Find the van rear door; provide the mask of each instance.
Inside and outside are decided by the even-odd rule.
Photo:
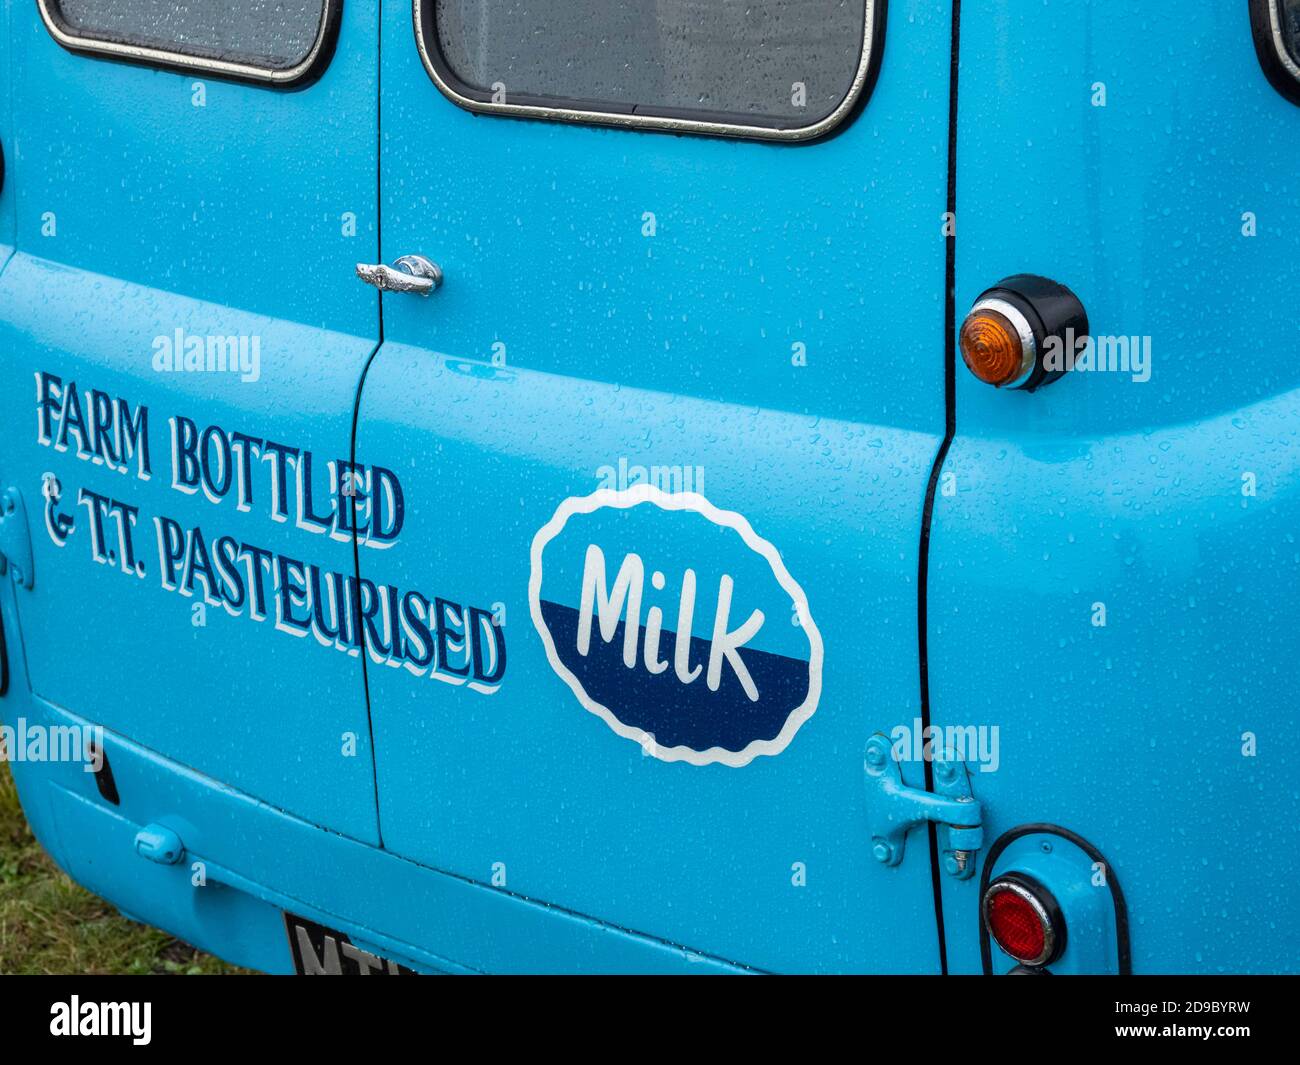
[[[549,4],[533,15],[487,3],[416,3],[416,37],[406,11],[389,4],[382,23],[383,259],[420,254],[440,265],[446,280],[434,295],[384,292],[385,341],[365,381],[357,449],[401,478],[405,526],[386,551],[361,551],[361,575],[380,605],[367,659],[384,845],[414,860],[548,905],[763,969],[937,971],[939,955],[925,835],[915,837],[898,869],[874,860],[865,809],[862,754],[869,735],[918,717],[917,570],[926,482],[944,429],[942,372],[949,16],[943,5],[883,22],[883,4]]]
[[[11,653],[20,645],[35,695],[269,803],[359,839],[377,840],[370,746],[359,656],[345,638],[319,640],[302,588],[315,583],[327,622],[336,622],[343,580],[353,573],[353,538],[335,508],[341,460],[349,460],[355,391],[378,336],[377,297],[354,281],[354,263],[375,253],[376,29],[364,5],[312,0],[285,5],[169,5],[170,18],[159,21],[151,4],[42,3],[10,6],[13,106],[7,109],[5,203],[17,206],[17,250],[0,281],[0,483],[22,493],[35,557],[33,587],[16,589],[21,632],[7,632]]]
[[[1293,697],[1300,685],[1296,640],[1300,625],[1300,436],[1295,293],[1300,277],[1294,249],[1300,216],[1294,173],[1300,109],[1270,85],[1255,54],[1248,6],[1264,15],[1268,2],[1181,6],[1160,16],[1140,4],[963,4],[958,122],[958,319],[984,291],[1011,274],[1043,274],[1075,291],[1088,312],[1094,355],[1039,392],[994,390],[957,365],[956,436],[944,464],[930,539],[929,664],[934,725],[966,747],[975,792],[984,806],[989,849],[1025,824],[1050,823],[1080,836],[1098,852],[1081,864],[1083,892],[1109,896],[1121,883],[1135,972],[1279,971],[1296,966],[1300,927],[1279,915],[1294,910],[1295,854],[1266,844],[1266,826],[1295,794],[1290,755],[1300,742]],[[980,971],[978,881],[943,880],[949,963],[955,972]],[[1065,964],[1094,950],[1093,970],[1119,969],[1115,929],[1071,928]],[[1061,855],[1077,846],[1049,833],[1023,842]],[[995,950],[993,972],[1015,967]]]

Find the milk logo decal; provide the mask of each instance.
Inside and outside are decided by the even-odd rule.
[[[815,711],[820,695],[823,648],[803,590],[787,570],[774,545],[757,535],[743,515],[718,509],[698,493],[667,493],[648,484],[621,490],[605,489],[565,500],[532,541],[529,610],[552,667],[586,710],[602,718],[616,734],[639,743],[646,753],[664,761],[745,766],[757,756],[780,754]]]

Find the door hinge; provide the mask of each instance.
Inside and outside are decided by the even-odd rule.
[[[25,506],[20,491],[14,487],[7,487],[0,491],[0,576],[4,575],[11,566],[14,572],[14,579],[26,589],[31,589],[33,584],[33,560],[32,545]]]
[[[934,753],[932,758],[935,792],[907,786],[903,782],[900,763],[894,758],[890,739],[878,732],[868,740],[864,761],[867,808],[873,855],[880,863],[893,867],[903,861],[907,834],[912,828],[932,822],[938,826],[940,858],[947,875],[966,880],[974,874],[978,852],[983,846],[982,806],[973,796],[967,766],[948,751]]]

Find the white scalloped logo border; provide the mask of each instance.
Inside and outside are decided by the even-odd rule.
[[[655,757],[667,762],[681,761],[699,766],[717,763],[733,767],[743,767],[759,756],[780,754],[815,711],[821,694],[823,647],[820,633],[812,618],[805,593],[789,573],[772,543],[757,535],[746,518],[737,512],[719,510],[701,494],[689,492],[667,493],[651,485],[639,485],[623,490],[601,489],[585,497],[569,497],[562,502],[549,522],[538,531],[531,544],[528,596],[531,619],[541,639],[552,669],[565,681],[584,708],[601,718],[618,735],[633,740]],[[543,574],[542,557],[545,547],[561,533],[570,517],[606,508],[625,509],[648,503],[667,511],[696,512],[717,526],[738,532],[744,544],[767,561],[774,577],[796,607],[810,648],[808,692],[804,701],[790,713],[780,733],[772,740],[755,740],[738,752],[719,747],[699,751],[683,745],[667,748],[659,746],[648,732],[622,723],[614,712],[591,697],[574,674],[562,663],[541,613],[540,596]]]

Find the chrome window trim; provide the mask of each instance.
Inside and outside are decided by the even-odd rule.
[[[426,0],[412,0],[412,14],[418,50],[427,73],[444,96],[467,111],[581,124],[645,129],[771,141],[797,142],[820,137],[837,128],[857,106],[869,82],[877,50],[876,31],[877,15],[885,0],[864,0],[864,34],[859,64],[847,94],[830,114],[811,125],[781,129],[769,126],[733,123],[660,115],[643,115],[555,106],[483,101],[464,95],[442,75],[433,59],[425,37],[423,12]]]
[[[185,53],[144,46],[126,44],[70,34],[60,26],[50,9],[52,0],[37,0],[38,10],[49,33],[61,46],[73,52],[110,57],[148,65],[213,74],[275,86],[290,86],[313,74],[330,40],[332,30],[336,29],[342,0],[323,0],[321,22],[315,39],[306,57],[292,68],[272,69],[251,64],[198,57]]]
[[[1300,82],[1300,67],[1292,57],[1287,47],[1282,31],[1281,6],[1281,0],[1269,0],[1269,6],[1270,28],[1274,46],[1278,59],[1293,78]]]

